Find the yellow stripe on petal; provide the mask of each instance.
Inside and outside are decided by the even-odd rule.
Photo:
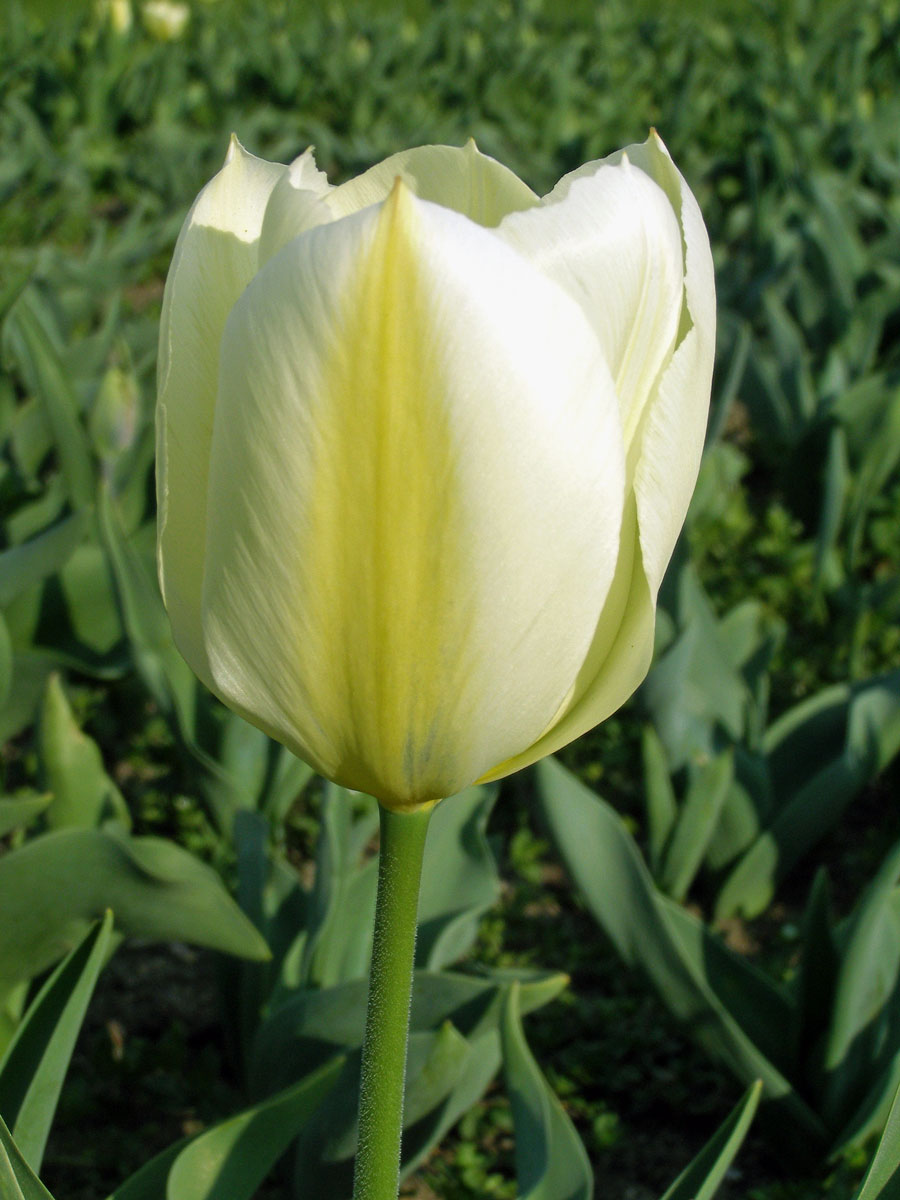
[[[308,598],[319,610],[309,624],[320,632],[322,659],[331,659],[335,687],[319,696],[330,701],[322,725],[352,729],[361,773],[371,763],[382,781],[403,764],[403,789],[415,800],[430,798],[414,794],[436,775],[432,761],[446,743],[435,726],[436,714],[444,713],[454,671],[450,646],[460,641],[452,627],[454,592],[461,577],[461,518],[452,437],[431,351],[433,344],[418,289],[416,216],[407,187],[398,179],[382,210],[360,283],[347,310],[339,351],[325,367],[325,392],[331,399],[317,424],[316,472],[305,554],[312,577],[334,582]]]

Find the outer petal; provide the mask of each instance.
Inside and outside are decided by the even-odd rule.
[[[633,496],[627,503],[623,521],[620,551],[613,583],[598,622],[593,640],[572,689],[542,737],[525,751],[487,772],[479,782],[497,779],[531,764],[563,747],[613,714],[632,694],[644,679],[652,661],[655,621],[655,599],[650,593],[639,550],[635,506]]]
[[[492,158],[481,153],[472,139],[463,147],[423,146],[395,154],[329,193],[327,203],[334,217],[343,217],[386,199],[398,177],[418,196],[467,216],[478,224],[489,227],[496,226],[509,213],[528,208],[538,204],[538,196],[510,170]]]
[[[629,421],[629,475],[634,491],[626,506],[619,565],[591,647],[574,688],[544,736],[525,753],[487,774],[492,779],[520,768],[565,745],[606,718],[622,704],[642,681],[651,663],[657,593],[687,511],[702,453],[709,399],[715,336],[715,298],[713,268],[708,239],[698,206],[657,135],[653,134],[645,145],[629,147],[603,162],[610,165],[629,159],[632,181],[638,169],[656,182],[678,220],[684,265],[684,295],[671,306],[678,318],[674,353],[670,353],[640,403],[639,419]],[[581,181],[598,179],[597,164],[587,164],[561,182],[555,192],[569,184],[569,195],[590,196]],[[528,213],[505,220],[501,233],[525,223],[537,215]],[[616,343],[604,335],[607,350]],[[620,369],[616,378],[625,386]],[[560,203],[560,217],[568,202]]]
[[[268,197],[286,168],[251,156],[233,139],[224,167],[200,193],[181,230],[166,284],[162,310],[158,367],[157,466],[160,583],[178,648],[207,686],[212,683],[200,625],[203,560],[206,537],[208,466],[218,379],[219,344],[230,308],[256,271],[258,238]]]
[[[578,301],[601,340],[616,383],[622,407],[626,446],[631,444],[662,368],[671,356],[678,329],[683,286],[682,246],[679,225],[666,194],[651,178],[624,159],[617,165],[594,162],[563,178],[538,207],[506,217],[499,230],[503,237],[550,277],[560,283]]]
[[[624,458],[615,391],[594,337],[574,302],[494,237],[448,210],[416,200],[399,184],[385,205],[299,236],[268,264],[235,307],[224,340],[212,464],[203,623],[217,690],[329,776],[401,808],[451,793],[534,742],[559,710],[586,655],[615,569],[624,485]]]
[[[638,435],[639,443],[635,473],[635,486],[643,561],[652,594],[655,598],[685,518],[698,473],[706,431],[715,347],[716,308],[714,272],[708,237],[697,202],[657,134],[653,133],[646,143],[623,151],[637,168],[653,178],[665,192],[679,220],[684,251],[684,301],[675,352],[660,379]]]

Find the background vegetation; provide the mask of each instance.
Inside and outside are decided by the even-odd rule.
[[[704,13],[611,0],[568,16],[536,0],[387,11],[339,5],[239,4],[196,4],[180,38],[160,41],[139,18],[122,34],[90,11],[50,15],[12,3],[0,41],[0,608],[0,737],[3,743],[5,859],[56,831],[101,833],[109,824],[173,842],[213,866],[272,940],[247,888],[250,827],[313,896],[326,868],[328,794],[298,766],[253,742],[196,691],[177,664],[153,590],[153,400],[158,311],[173,243],[190,202],[221,162],[232,130],[253,153],[286,162],[311,144],[333,183],[410,144],[475,140],[542,193],[565,171],[659,130],[699,199],[713,242],[721,313],[708,449],[695,502],[664,592],[655,671],[625,711],[560,755],[573,777],[518,776],[472,807],[499,865],[500,893],[482,855],[477,920],[459,943],[467,968],[539,968],[569,974],[567,989],[528,1019],[529,1041],[587,1148],[601,1193],[641,1200],[661,1193],[735,1103],[754,1068],[724,1016],[700,1048],[684,1020],[709,998],[658,973],[666,947],[634,952],[621,897],[600,894],[572,855],[553,795],[579,780],[626,818],[608,838],[635,838],[635,895],[678,909],[794,999],[798,1042],[780,1051],[736,999],[729,1012],[790,1087],[793,1155],[762,1120],[721,1193],[764,1200],[850,1197],[868,1157],[897,1061],[896,867],[900,673],[900,4],[887,0],[827,4],[787,0]],[[62,1198],[102,1197],[156,1151],[247,1104],[248,1054],[249,975],[222,987],[215,950],[254,951],[235,915],[229,941],[171,921],[120,926],[132,936],[101,976],[64,1090],[42,1177]],[[407,1185],[419,1197],[516,1196],[510,1102],[493,1084]],[[307,955],[305,984],[324,988],[342,977]],[[863,944],[859,912],[877,912],[884,940]],[[13,1027],[32,986],[9,991],[5,1019]],[[852,978],[868,981],[856,1025]],[[831,963],[810,983],[810,962]],[[63,867],[45,865],[42,887]],[[54,954],[28,970],[40,978]]]

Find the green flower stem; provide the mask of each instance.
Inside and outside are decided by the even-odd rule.
[[[432,806],[409,814],[380,808],[381,842],[374,936],[365,1036],[363,1045],[359,1113],[359,1138],[352,1200],[398,1200],[404,1091],[418,900],[425,840]]]

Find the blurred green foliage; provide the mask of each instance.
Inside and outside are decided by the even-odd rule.
[[[20,850],[72,824],[132,823],[134,834],[170,834],[224,871],[255,921],[272,925],[283,893],[318,908],[318,948],[291,983],[337,984],[343,941],[319,936],[342,902],[329,883],[327,797],[302,768],[204,697],[172,648],[154,586],[153,403],[157,327],[163,280],[178,229],[195,194],[220,165],[232,130],[252,152],[285,162],[311,144],[334,183],[409,144],[475,141],[543,192],[565,171],[658,129],[697,195],[711,232],[719,292],[720,327],[709,443],[687,530],[662,596],[657,667],[635,704],[563,754],[567,763],[625,812],[663,888],[707,914],[764,909],[791,866],[801,899],[779,917],[762,911],[759,928],[797,921],[817,844],[834,856],[837,917],[847,915],[899,831],[883,813],[897,778],[893,707],[900,650],[900,10],[898,0],[735,0],[715,6],[627,0],[561,5],[539,0],[452,4],[195,2],[182,38],[157,42],[139,20],[119,35],[90,6],[9,0],[0,19],[0,725],[4,745],[0,835]],[[581,922],[579,941],[546,916],[561,905],[553,853],[526,815],[527,784],[507,781],[489,835],[511,881],[478,933],[474,954],[491,967],[546,965],[576,974],[564,1017],[563,1068],[549,1072],[602,1177],[653,1105],[625,1099],[642,1088],[682,1109],[694,1101],[694,1075],[638,1079],[632,1061],[673,1036],[632,998]],[[511,1108],[493,1091],[467,1115],[453,1148],[427,1167],[442,1196],[512,1195]],[[251,1067],[251,1044],[274,983],[266,968],[244,967],[230,975],[243,999],[228,1031],[236,1058]],[[828,1178],[752,1188],[753,1198],[851,1196],[862,1161],[849,1160]],[[806,823],[777,863],[757,860],[798,795]],[[460,953],[469,946],[493,883],[461,914]],[[778,974],[799,943],[785,933],[761,955]],[[844,837],[853,804],[877,819]],[[596,1035],[596,1022],[628,1031],[624,1046]],[[658,1195],[687,1158],[653,1177]],[[516,1046],[515,1014],[506,1010],[506,1044]],[[518,1079],[531,1073],[526,1053],[516,1052]],[[747,860],[740,889],[725,879]]]

